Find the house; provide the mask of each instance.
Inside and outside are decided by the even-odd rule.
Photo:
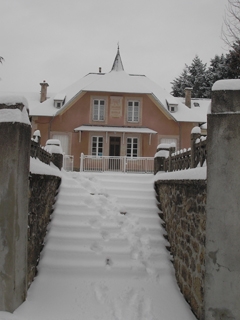
[[[98,157],[103,156],[154,157],[158,143],[175,143],[178,149],[190,147],[190,132],[194,126],[206,123],[206,107],[186,106],[184,102],[172,96],[144,75],[129,74],[125,72],[119,50],[118,48],[110,73],[102,73],[100,67],[98,73],[90,73],[72,85],[57,94],[48,96],[48,83],[44,81],[41,85],[40,101],[29,104],[33,132],[40,129],[43,146],[48,139],[60,139],[65,154],[74,156],[74,169],[79,170],[81,153]]]

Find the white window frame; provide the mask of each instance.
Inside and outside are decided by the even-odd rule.
[[[91,153],[92,155],[97,157],[102,156],[103,156],[103,144],[104,140],[103,136],[92,136],[91,143]],[[96,144],[94,147],[94,143]],[[97,150],[94,150],[95,149]]]
[[[92,111],[92,120],[95,121],[104,121],[105,119],[105,108],[106,102],[105,104],[105,99],[95,98],[94,97],[92,104],[93,102]]]
[[[130,122],[139,123],[140,119],[140,101],[138,100],[130,99],[132,100],[128,100],[127,105],[127,122]]]
[[[127,157],[132,158],[138,157],[139,147],[139,139],[136,137],[127,137],[127,146],[126,153]],[[137,147],[134,148],[134,144],[137,144]],[[130,147],[129,149],[129,145],[130,143]],[[129,150],[130,148],[130,152],[129,154]]]

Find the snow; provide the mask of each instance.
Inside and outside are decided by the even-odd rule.
[[[191,130],[191,134],[201,134],[201,128],[197,126],[196,126]]]
[[[161,149],[159,148],[165,149],[169,149],[170,148],[170,144],[166,143],[160,143],[157,147],[157,149]]]
[[[161,150],[157,152],[154,156],[154,158],[159,157],[163,157],[168,158],[169,156],[169,151],[165,150]]]
[[[64,101],[66,97],[66,94],[62,93],[58,93],[54,98],[54,100]]]
[[[205,166],[201,167],[183,170],[170,172],[158,172],[155,176],[155,181],[162,180],[205,180],[207,177],[207,167]]]
[[[41,137],[41,135],[40,130],[35,130],[33,134],[33,136]]]
[[[0,109],[0,122],[24,123],[25,124],[30,125],[29,117],[27,111],[25,107],[24,107],[22,111],[19,109]]]
[[[22,96],[16,95],[10,95],[3,94],[5,95],[0,95],[0,104],[6,105],[7,106],[11,106],[15,105],[20,104],[24,105],[23,110],[17,109],[19,108],[13,109],[0,109],[0,122],[11,122],[13,123],[18,122],[30,125],[29,117],[27,112],[28,108],[28,104],[26,98]]]
[[[34,158],[30,157],[30,172],[34,174],[50,175],[62,177],[62,172],[52,163],[49,164],[51,165],[48,165],[44,163],[37,158]],[[1,317],[0,319],[1,320]]]
[[[143,127],[126,127],[108,126],[96,126],[86,125],[82,125],[82,126],[75,128],[74,131],[88,131],[93,132],[91,131],[106,132],[117,132],[139,133],[143,133],[156,134],[157,132],[151,129]]]
[[[202,124],[200,128],[204,130],[207,130],[207,123],[203,123],[205,124]]]
[[[111,71],[100,78],[96,81],[90,84],[83,88],[84,91],[101,92],[128,93],[143,94],[147,94],[145,93],[151,94],[151,91],[147,89],[147,88],[137,81],[136,82],[136,77],[132,76],[128,74],[124,71]]]
[[[27,300],[12,314],[0,312],[0,320],[80,320],[173,320],[177,319],[192,320],[196,319],[182,295],[177,285],[169,253],[165,247],[168,243],[163,236],[164,232],[155,202],[155,195],[153,187],[154,175],[106,173],[68,173],[62,172],[62,183],[46,239],[39,266],[39,273],[32,284],[28,292]]]
[[[224,80],[220,80],[215,82],[212,88],[212,91],[229,90],[240,90],[240,79],[228,79]]]
[[[149,96],[166,116],[171,119],[182,122],[207,122],[207,112],[210,100],[206,98],[203,104],[202,100],[199,108],[193,108],[189,109],[184,103],[184,98],[175,98],[158,85],[152,81],[147,77],[143,75],[134,75],[128,74],[124,71],[112,71],[106,74],[100,73],[90,73],[78,81],[57,94],[61,96],[65,96],[65,102],[62,108],[58,109],[54,108],[54,100],[57,95],[51,95],[51,97],[42,103],[39,102],[34,104],[30,111],[31,116],[55,116],[61,114],[71,106],[74,101],[82,96],[87,92],[109,92],[121,94],[125,93],[134,94],[145,94]],[[177,112],[172,113],[168,111],[167,100],[169,104],[177,105]]]
[[[1,96],[0,97],[0,104],[11,105],[23,104],[28,110],[28,103],[25,97],[24,97],[20,95],[3,95]]]

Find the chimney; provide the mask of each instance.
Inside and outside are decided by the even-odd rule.
[[[40,82],[41,87],[40,96],[40,101],[41,103],[45,101],[47,98],[47,87],[49,86],[48,83],[46,83],[45,79],[41,84]]]
[[[190,87],[186,87],[185,90],[185,105],[189,108],[191,108],[191,91],[194,89]]]
[[[99,67],[99,73],[101,73],[102,69],[103,68]]]

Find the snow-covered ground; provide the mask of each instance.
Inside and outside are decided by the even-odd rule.
[[[165,247],[167,243],[163,236],[164,232],[158,214],[153,187],[154,175],[135,174],[93,173],[63,173],[61,186],[39,266],[39,273],[29,289],[27,299],[13,314],[0,312],[0,320],[123,320],[192,320],[196,319],[184,299],[176,283],[174,272],[169,253]]]

